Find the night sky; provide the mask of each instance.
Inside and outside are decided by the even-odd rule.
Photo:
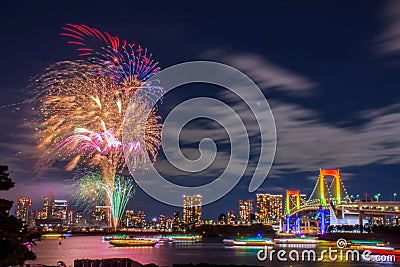
[[[33,167],[39,156],[35,148],[34,119],[31,109],[35,103],[22,103],[31,97],[29,84],[33,76],[39,74],[49,65],[58,61],[78,59],[78,54],[59,33],[66,23],[86,24],[139,44],[151,51],[161,68],[192,60],[210,60],[225,63],[242,71],[256,82],[268,100],[276,121],[278,141],[276,157],[270,173],[258,192],[283,193],[287,189],[299,189],[304,193],[310,194],[316,181],[320,168],[340,168],[347,191],[351,194],[381,194],[381,199],[391,200],[394,192],[400,193],[400,1],[274,1],[256,2],[246,1],[242,4],[220,1],[199,1],[197,6],[188,2],[146,1],[136,2],[110,1],[93,4],[69,3],[64,5],[44,4],[29,1],[2,5],[0,12],[0,25],[2,60],[0,75],[0,122],[2,126],[0,133],[0,164],[9,165],[10,173],[17,186],[5,194],[7,198],[32,197],[34,209],[39,209],[42,204],[41,197],[51,188],[59,198],[70,198],[70,193],[64,187],[74,174],[64,171],[65,163],[58,163],[40,177],[36,174]],[[163,117],[181,101],[200,96],[213,97],[224,100],[245,117],[248,110],[241,108],[244,103],[230,102],[229,91],[215,86],[196,84],[181,87],[166,95],[158,113]],[[227,133],[217,124],[204,119],[188,123],[182,134],[185,141],[181,144],[189,158],[196,158],[198,142],[205,137],[223,140]],[[208,184],[222,170],[225,163],[223,155],[207,170],[195,175],[183,174],[168,165],[161,150],[156,167],[168,175],[171,181],[184,185]],[[204,218],[216,218],[222,211],[237,210],[237,199],[255,198],[255,194],[247,191],[252,173],[249,169],[242,180],[228,195],[204,208]],[[148,216],[169,215],[178,208],[161,204],[139,190],[129,204],[129,209],[144,210]],[[228,149],[225,141],[218,145],[224,154]],[[246,122],[250,125],[256,123],[251,118]],[[257,138],[252,138],[250,142],[258,142]]]

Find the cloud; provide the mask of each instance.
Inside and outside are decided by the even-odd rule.
[[[288,173],[314,172],[320,168],[336,168],[361,167],[373,164],[387,165],[400,163],[400,134],[400,104],[396,103],[385,107],[357,112],[349,115],[349,120],[362,120],[363,124],[355,126],[343,126],[345,123],[335,123],[324,120],[320,113],[292,102],[287,98],[275,98],[268,100],[275,118],[277,130],[277,151],[271,173],[271,177],[279,177]],[[271,64],[268,60],[249,54],[228,54],[220,52],[224,55],[216,59],[242,70],[257,82],[262,84],[263,91],[267,92],[272,87],[289,93],[294,92],[298,95],[306,96],[311,91],[315,90],[316,83],[300,75]],[[220,93],[219,97],[225,100],[239,115],[245,123],[248,135],[255,140],[259,135],[259,129],[249,108],[233,94],[225,90]],[[211,130],[198,128],[190,133],[188,137],[202,136]],[[262,143],[252,140],[252,152],[253,156],[258,154]],[[212,137],[219,141],[224,142],[223,132],[212,130]],[[256,160],[252,160],[250,171],[254,169]],[[239,130],[233,129],[233,133],[241,134]],[[233,119],[226,117],[225,122]],[[184,142],[190,142],[190,140],[183,139]],[[204,54],[213,55],[208,52]]]
[[[293,103],[288,103],[278,99],[273,99],[269,101],[275,119],[277,131],[277,151],[272,169],[271,176],[276,177],[289,173],[315,171],[321,168],[340,168],[360,166],[365,166],[373,163],[384,164],[399,164],[400,160],[400,119],[399,104],[394,104],[383,108],[367,110],[354,114],[354,119],[362,119],[366,121],[363,125],[344,127],[340,124],[331,123],[322,119],[318,112]],[[251,112],[244,107],[244,103],[239,102],[232,106],[244,120],[251,120]],[[259,133],[258,126],[254,123],[247,126],[248,135],[254,137]],[[252,147],[257,151],[261,143],[254,142]],[[230,100],[232,94],[224,93],[226,99]]]
[[[64,182],[65,178],[72,175],[64,171],[65,162],[58,163],[48,168],[44,174],[39,176],[35,167],[41,155],[37,147],[37,137],[34,129],[36,125],[33,118],[33,113],[30,105],[23,104],[18,106],[18,110],[10,109],[6,109],[0,118],[0,124],[4,126],[2,131],[0,133],[0,165],[5,165],[9,166],[9,171],[12,179],[16,181],[17,189],[26,184],[50,182],[55,183]]]
[[[278,101],[270,103],[276,119],[278,134],[278,150],[273,169],[278,170],[288,168],[295,169],[299,171],[311,171],[320,168],[339,168],[359,166],[365,166],[373,163],[384,164],[396,164],[400,163],[400,137],[398,133],[400,130],[400,112],[384,114],[385,110],[392,110],[395,105],[379,109],[370,110],[363,112],[365,119],[365,114],[369,114],[369,121],[361,126],[353,127],[344,127],[323,121],[319,118],[318,113],[312,111],[293,104],[282,103]]]
[[[309,96],[317,93],[318,83],[306,77],[297,74],[275,64],[267,59],[255,54],[243,53],[228,53],[225,51],[219,49],[215,49],[204,52],[201,56],[210,59],[215,59],[229,65],[233,66],[242,71],[256,82],[259,87],[263,89],[269,88],[271,90],[275,89],[275,90],[283,92],[293,96]]]
[[[379,15],[382,20],[383,20],[385,29],[383,31],[376,39],[376,43],[379,54],[384,55],[392,55],[400,53],[400,1],[391,1],[384,7]]]

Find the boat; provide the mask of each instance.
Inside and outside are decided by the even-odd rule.
[[[350,249],[365,250],[363,251],[367,250],[371,253],[370,258],[380,256],[378,257],[387,256],[387,262],[393,261],[397,261],[400,257],[400,250],[393,248],[395,247],[389,246],[389,243],[384,243],[383,241],[373,240],[352,240],[348,243],[350,244]]]
[[[163,236],[161,237],[160,237],[158,241],[161,242],[166,242],[164,243],[169,242],[167,243],[173,242],[173,238],[167,236]]]
[[[381,260],[382,258],[382,256],[386,256],[386,258],[388,262],[393,261],[398,261],[400,258],[400,250],[395,249],[392,247],[375,247],[371,246],[373,247],[368,248],[371,254],[370,256],[379,256]]]
[[[277,237],[287,238],[291,237],[295,237],[296,235],[293,233],[277,233]]]
[[[274,243],[277,244],[318,244],[319,242],[319,240],[312,238],[303,238],[299,237],[301,238],[284,238],[274,239]]]
[[[369,257],[373,260],[380,261],[384,258],[386,262],[391,262],[398,261],[400,258],[400,250],[396,249],[393,247],[387,245],[383,245],[380,243],[376,244],[378,245],[366,245],[368,244],[362,245],[351,245],[350,248],[352,249],[365,250],[363,251],[368,250],[370,253]]]
[[[274,243],[271,239],[267,238],[257,237],[240,237],[242,238],[230,239],[224,239],[223,241],[224,245],[229,246],[262,246],[273,245]]]
[[[400,251],[395,249],[394,247],[386,245],[385,243],[381,241],[369,240],[352,240],[349,245],[350,249],[364,250],[368,250],[372,253],[378,254],[389,255],[393,255],[397,254],[397,256],[400,256]]]
[[[202,237],[198,235],[171,235],[167,237],[171,242],[172,239],[172,242],[197,242],[201,241]]]
[[[156,245],[158,241],[156,239],[138,238],[113,238],[109,240],[110,244],[116,247],[131,247],[150,246],[155,246],[155,243]]]
[[[385,246],[384,242],[383,241],[375,240],[351,240],[349,243],[352,245],[370,245],[381,246]]]
[[[45,233],[47,234],[43,234],[42,237],[46,239],[58,239],[65,238],[71,236],[71,234],[67,233],[68,234],[54,233]]]
[[[113,237],[113,236],[104,236],[102,237],[103,241],[109,241],[114,238]]]

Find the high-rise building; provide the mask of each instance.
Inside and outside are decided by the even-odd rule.
[[[126,210],[125,213],[125,226],[129,228],[130,227],[134,227],[135,225],[136,217],[133,210]]]
[[[32,211],[31,209],[32,203],[31,199],[27,198],[18,198],[16,204],[16,217],[21,220],[24,221],[25,224],[29,224],[31,220],[32,216]]]
[[[283,197],[282,195],[264,194],[258,194],[256,195],[257,199],[257,204],[258,221],[264,223],[279,223],[280,220],[283,215]]]
[[[146,224],[146,216],[144,211],[138,211],[137,214],[137,223],[139,228],[143,228]]]
[[[234,211],[228,211],[227,214],[227,224],[235,224],[236,222],[236,218],[234,214]]]
[[[43,202],[43,207],[41,215],[41,219],[51,219],[52,217],[52,210],[53,202],[55,198],[54,192],[50,190],[47,192],[47,196],[43,196],[44,204]]]
[[[146,215],[145,215],[144,211],[138,211],[136,216],[135,213],[133,210],[126,210],[125,213],[124,223],[126,227],[131,228],[142,228],[146,226]]]
[[[65,200],[54,199],[52,203],[51,214],[52,214],[51,218],[54,219],[60,219],[64,222],[66,223],[67,221],[67,210],[68,202],[69,201]]]
[[[167,222],[165,215],[162,215],[162,213],[159,217],[159,230],[164,231],[166,230],[167,226],[166,224]]]
[[[253,200],[249,200],[239,200],[239,220],[243,223],[250,223],[251,221],[251,215],[253,212]]]
[[[172,228],[174,231],[178,231],[182,228],[181,227],[182,222],[180,217],[180,213],[179,211],[175,211],[173,217],[172,226]]]
[[[75,219],[74,223],[78,225],[80,225],[84,223],[83,214],[83,212],[81,211],[76,211],[75,215]]]
[[[173,227],[174,217],[166,217],[166,230],[170,231],[171,229],[172,231]]]
[[[42,210],[38,211],[35,211],[35,219],[40,220],[46,219],[47,218],[47,214],[43,211]]]
[[[184,195],[183,198],[183,223],[188,224],[194,224],[199,223],[201,222],[202,210],[202,196],[200,195],[196,195],[188,196]]]
[[[68,210],[67,213],[67,223],[68,225],[72,225],[74,222],[74,211],[72,210]]]
[[[95,210],[92,212],[91,217],[91,221],[93,224],[97,224],[99,226],[111,226],[111,210],[110,206],[95,206]]]
[[[51,206],[49,204],[49,198],[47,196],[43,196],[44,204],[43,202],[43,207],[42,211],[40,215],[41,218],[39,219],[45,219],[50,218],[51,212],[50,214]]]

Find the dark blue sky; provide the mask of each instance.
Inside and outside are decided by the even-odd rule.
[[[319,168],[340,168],[348,191],[352,194],[381,193],[383,199],[389,199],[394,192],[400,191],[398,175],[400,171],[400,74],[400,4],[388,1],[276,1],[232,3],[223,1],[218,3],[203,1],[196,5],[185,2],[100,2],[96,4],[69,3],[64,5],[27,3],[3,4],[0,13],[0,25],[2,60],[0,75],[0,121],[3,126],[0,136],[0,163],[9,165],[11,174],[17,185],[7,196],[13,199],[25,196],[33,196],[35,209],[41,205],[40,197],[50,188],[61,197],[69,197],[62,186],[73,175],[55,167],[41,177],[36,177],[33,168],[36,157],[29,104],[9,105],[23,101],[29,97],[29,82],[32,76],[39,73],[48,65],[61,60],[73,60],[78,58],[76,51],[59,34],[65,23],[87,24],[147,47],[162,68],[190,60],[212,60],[232,65],[245,73],[258,84],[269,101],[276,120],[278,136],[277,156],[269,176],[259,191],[284,194],[284,189],[299,188],[309,195],[316,180]],[[212,86],[185,86],[167,95],[160,111],[162,115],[185,99],[197,96],[217,97],[223,99],[227,92]],[[214,217],[227,210],[237,210],[237,199],[255,198],[246,191],[251,175],[247,174],[232,192],[217,202],[204,207],[205,217]],[[143,209],[151,216],[171,212],[177,208],[162,205],[139,190],[129,206],[135,210]],[[207,172],[185,179],[171,175],[170,179],[186,185],[212,179],[212,175],[221,170],[215,167]],[[208,129],[220,126],[199,122],[188,125],[188,135],[193,129],[206,138]],[[194,140],[186,146],[191,149],[198,140]]]

